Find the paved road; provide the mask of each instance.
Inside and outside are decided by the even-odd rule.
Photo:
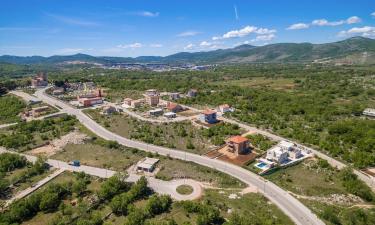
[[[147,177],[148,182],[148,186],[156,192],[162,194],[169,194],[173,198],[177,200],[192,200],[196,199],[200,197],[202,192],[202,185],[198,182],[193,180],[187,179],[181,179],[169,181],[165,181],[153,178],[154,177]],[[44,179],[38,182],[36,185],[18,193],[12,198],[6,202],[6,206],[18,199],[24,198],[44,185],[56,177],[60,174],[65,171],[78,172],[83,172],[90,175],[99,177],[104,178],[108,178],[116,174],[116,171],[99,168],[90,166],[82,165],[78,167],[73,166],[63,161],[48,159],[46,163],[53,167],[58,168],[58,170],[51,175]],[[193,187],[193,192],[188,195],[182,195],[176,192],[176,188],[183,184],[188,184]],[[37,156],[28,155],[20,153],[12,152],[0,147],[0,153],[6,153],[4,152],[15,153],[21,155],[27,158],[28,161],[33,162],[37,160]],[[126,182],[135,182],[142,177],[133,173],[127,177]]]
[[[19,199],[21,199],[29,195],[40,188],[44,185],[48,183],[50,181],[55,178],[66,170],[63,169],[59,169],[47,177],[39,181],[34,185],[33,186],[26,189],[17,193],[17,194],[10,199],[6,201],[4,208],[8,206],[13,202]]]
[[[111,132],[102,127],[79,110],[73,108],[65,103],[46,95],[43,90],[38,90],[35,95],[45,102],[51,105],[58,105],[65,112],[72,115],[75,115],[80,122],[97,135],[107,140],[113,140],[125,146],[131,147],[151,152],[157,152],[160,154],[187,161],[191,161],[223,172],[237,178],[247,184],[256,187],[269,199],[274,203],[298,225],[305,225],[309,224],[314,225],[322,225],[324,223],[304,205],[288,193],[271,182],[268,182],[259,176],[240,167],[221,161],[190,153],[185,152],[175,149],[171,149],[163,147],[151,145],[138,141],[127,139]]]
[[[10,93],[22,98],[28,103],[31,102],[37,102],[41,100],[39,99],[36,97],[34,97],[34,96],[24,92],[20,91],[11,91]]]

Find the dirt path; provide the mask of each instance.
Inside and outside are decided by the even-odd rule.
[[[59,151],[60,151],[68,144],[83,144],[84,142],[88,137],[86,134],[81,133],[77,131],[74,131],[62,136],[58,139],[53,140],[50,144],[37,148],[34,149],[26,153],[36,155],[42,155],[48,157],[49,157],[55,154]]]
[[[299,195],[291,192],[288,192],[292,195],[298,198],[299,199],[303,199],[317,201],[322,202],[327,204],[336,205],[338,204],[343,205],[347,205],[347,206],[351,205],[351,207],[357,205],[367,205],[365,204],[361,204],[365,202],[359,197],[351,194],[333,194],[329,196],[326,197],[312,196]],[[371,205],[374,206],[375,206],[375,205]]]

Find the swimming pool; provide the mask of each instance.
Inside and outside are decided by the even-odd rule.
[[[266,169],[264,168],[268,167],[268,164],[263,162],[261,162],[255,165],[255,166],[261,169]]]

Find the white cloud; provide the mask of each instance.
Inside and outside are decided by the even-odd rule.
[[[346,21],[347,24],[351,24],[360,23],[361,21],[361,19],[360,18],[356,16],[351,16],[353,17],[349,17]]]
[[[274,33],[277,31],[273,29],[261,28],[260,28],[253,26],[247,26],[239,30],[233,30],[226,33],[221,36],[216,36],[212,37],[212,40],[217,40],[233,38],[244,37],[250,35],[251,33],[260,34],[269,34]]]
[[[312,25],[321,26],[336,26],[346,24],[353,24],[361,22],[361,20],[360,18],[356,16],[351,16],[353,17],[350,17],[345,20],[335,21],[329,22],[328,20],[324,19],[320,19],[312,21]]]
[[[137,12],[130,12],[129,14],[138,16],[149,17],[157,17],[161,14],[158,12],[143,11],[139,11]]]
[[[287,30],[294,30],[305,29],[309,28],[309,25],[304,23],[295,23],[297,24],[293,24],[288,27]]]
[[[370,14],[372,15],[371,16],[375,17],[375,12],[374,12]]]
[[[319,19],[312,21],[312,23],[310,24],[317,26],[336,26],[344,24],[345,22],[344,20],[338,21],[329,22],[328,20],[324,19]]]
[[[140,43],[136,42],[136,43],[121,45],[121,44],[116,46],[119,48],[121,48],[125,49],[130,48],[134,49],[135,48],[140,48],[144,46]]]
[[[200,32],[196,31],[187,31],[177,34],[177,37],[183,37],[194,36],[198,34],[200,34]]]
[[[337,26],[347,24],[354,24],[359,23],[363,20],[357,16],[353,16],[351,17],[350,17],[345,20],[333,21],[329,21],[326,19],[319,19],[313,20],[310,24],[302,23],[297,23],[292,25],[287,28],[287,30],[291,30],[306,29],[310,27],[310,25],[313,26]]]
[[[200,44],[201,47],[207,47],[213,45],[213,43],[205,41],[202,41]]]
[[[184,50],[191,50],[195,45],[191,43],[187,45],[184,47]]]
[[[275,34],[269,34],[265,35],[258,35],[254,40],[253,38],[252,42],[265,41],[269,41],[273,40],[276,36]]]
[[[160,48],[164,46],[161,44],[156,43],[154,44],[150,44],[150,47],[155,48]]]
[[[350,29],[346,31],[342,31],[338,33],[338,36],[342,37],[347,36],[356,35],[360,35],[366,37],[375,37],[375,27],[367,26],[363,26],[365,27],[355,27]]]
[[[306,29],[310,27],[310,25],[315,26],[337,26],[345,24],[353,24],[361,22],[361,20],[360,18],[356,16],[351,16],[353,17],[350,17],[345,20],[333,21],[329,21],[326,19],[317,19],[312,21],[311,24],[301,23],[297,23],[292,25],[287,28],[287,30],[291,30]]]

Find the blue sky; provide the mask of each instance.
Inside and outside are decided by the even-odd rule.
[[[0,9],[0,55],[6,54],[17,55],[41,55],[45,56],[74,54],[79,52],[93,55],[122,56],[157,55],[167,55],[182,51],[206,51],[221,48],[227,48],[242,44],[261,45],[284,42],[305,42],[320,43],[337,41],[353,36],[363,36],[375,38],[375,0],[246,0],[229,1],[219,0],[200,1],[192,0],[87,0],[24,0],[2,1]]]

